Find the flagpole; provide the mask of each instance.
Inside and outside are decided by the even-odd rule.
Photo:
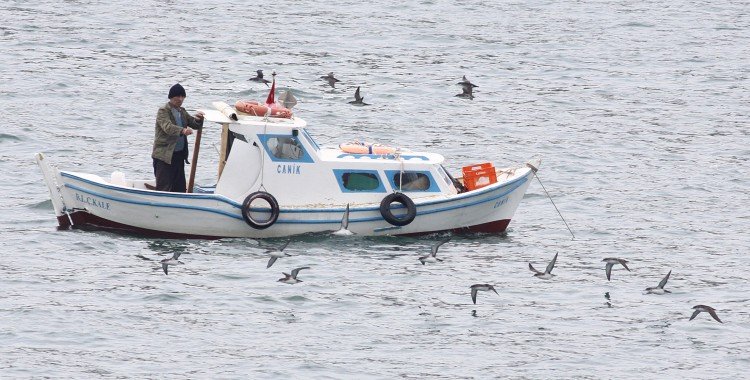
[[[274,97],[275,93],[275,78],[276,74],[275,69],[272,74],[273,80],[272,85],[265,103],[269,107],[275,103]]]

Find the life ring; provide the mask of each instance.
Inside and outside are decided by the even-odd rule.
[[[264,229],[269,227],[277,221],[280,212],[279,205],[276,199],[269,193],[261,191],[257,191],[247,196],[243,202],[241,209],[243,218],[247,224],[256,229]],[[262,221],[255,220],[251,214],[251,203],[258,198],[266,201],[271,207],[270,211],[271,215],[269,219]]]
[[[342,151],[346,153],[361,154],[368,154],[383,155],[392,154],[396,153],[397,149],[392,147],[390,147],[375,143],[372,144],[355,141],[356,142],[343,143],[338,146]]]
[[[240,100],[235,103],[235,107],[237,111],[255,116],[264,117],[269,110],[269,106],[260,103],[256,101],[244,100]],[[270,117],[281,118],[291,118],[292,114],[291,110],[274,104],[270,105]]]
[[[414,203],[406,194],[395,192],[390,194],[383,199],[380,204],[380,212],[383,218],[392,225],[399,226],[405,226],[412,222],[416,216],[416,207]],[[406,214],[398,217],[393,214],[390,208],[391,204],[395,202],[404,206],[407,210]]]

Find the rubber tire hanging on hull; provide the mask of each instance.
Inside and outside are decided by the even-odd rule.
[[[389,223],[396,226],[405,226],[411,223],[416,218],[416,207],[413,201],[406,195],[402,193],[396,192],[391,194],[390,194],[383,199],[380,204],[380,212],[383,218]],[[407,213],[399,217],[393,214],[390,207],[393,202],[399,203],[407,208]]]
[[[243,202],[241,209],[242,216],[246,223],[255,229],[264,229],[269,227],[274,224],[277,220],[280,212],[279,205],[276,199],[269,193],[261,191],[257,191],[247,196]],[[271,217],[265,221],[256,221],[250,213],[250,204],[257,199],[262,199],[269,203],[271,210]]]

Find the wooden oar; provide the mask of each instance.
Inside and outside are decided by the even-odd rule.
[[[192,159],[192,164],[191,166],[189,180],[187,188],[187,193],[192,193],[194,186],[195,174],[197,166],[199,152],[200,144],[202,133],[202,129],[198,129],[196,134],[193,152]]]

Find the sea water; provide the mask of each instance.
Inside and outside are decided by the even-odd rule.
[[[750,368],[750,278],[746,266],[750,243],[749,147],[750,7],[742,1],[575,2],[531,1],[282,2],[243,4],[225,1],[4,1],[0,6],[0,90],[3,124],[0,134],[0,239],[0,378],[447,378],[739,378]],[[534,179],[506,234],[455,236],[437,254],[444,262],[424,266],[416,259],[444,236],[367,238],[320,235],[293,238],[285,252],[291,253],[266,270],[265,247],[283,244],[284,240],[225,239],[216,241],[161,240],[82,230],[57,230],[49,194],[33,156],[38,151],[62,169],[109,177],[119,171],[128,179],[152,179],[151,151],[156,110],[167,101],[168,88],[179,81],[187,90],[187,109],[208,108],[213,101],[263,100],[269,88],[249,80],[260,68],[268,78],[275,69],[278,89],[291,89],[299,102],[293,111],[309,123],[309,131],[321,146],[357,140],[442,153],[448,170],[458,176],[463,165],[490,162],[501,168],[541,156],[540,183]],[[215,183],[219,127],[206,125],[197,174],[199,185]],[[543,269],[556,252],[559,256],[552,281],[533,278],[527,263]],[[723,325],[703,314],[688,322],[694,304],[715,306]],[[672,269],[667,296],[645,295],[644,288],[654,286]],[[603,257],[625,258],[631,271],[618,266],[606,281]],[[477,85],[473,100],[457,98],[462,75]],[[477,283],[493,283],[500,295],[481,291],[474,306],[468,287]],[[164,274],[158,261],[181,251],[180,264]],[[300,284],[288,285],[275,281],[301,265]],[[357,86],[369,107],[349,105]],[[319,77],[331,71],[341,80],[334,89]],[[548,192],[575,235],[573,239],[544,190]]]

